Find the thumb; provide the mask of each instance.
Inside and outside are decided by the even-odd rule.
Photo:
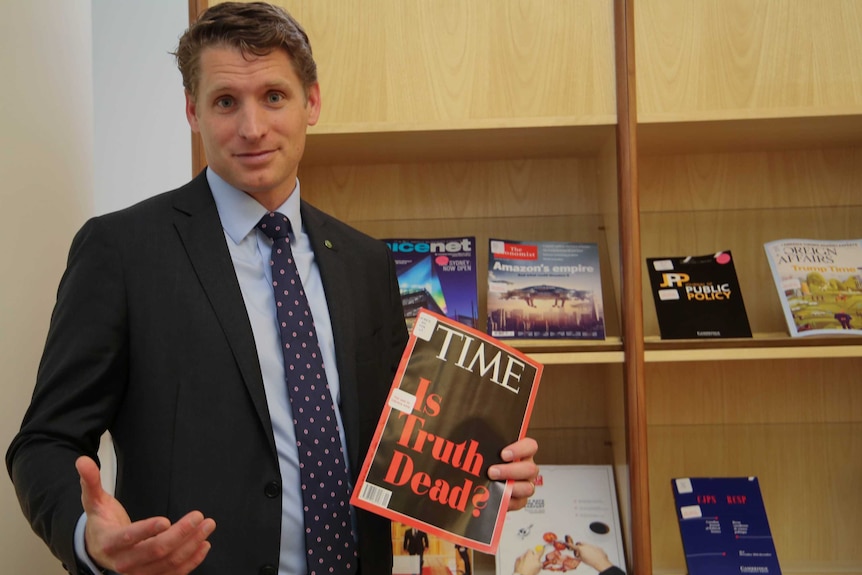
[[[76,461],[75,465],[80,478],[82,492],[81,497],[84,510],[88,515],[92,514],[96,507],[101,501],[105,494],[101,482],[100,470],[94,460],[87,456],[81,456]]]

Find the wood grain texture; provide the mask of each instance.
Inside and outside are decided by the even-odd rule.
[[[278,2],[294,14],[308,31],[319,65],[324,107],[319,130],[324,131],[343,125],[375,123],[438,128],[469,125],[470,121],[494,118],[504,123],[520,118],[565,117],[576,123],[580,117],[606,116],[614,114],[612,23],[610,3],[602,0],[576,0],[564,3],[550,3],[539,0],[417,0],[406,2],[399,0],[286,0]]]
[[[862,196],[859,192],[859,182],[862,175],[862,147],[760,151],[740,153],[684,154],[643,157],[640,164],[640,204],[642,213],[653,212],[678,212],[753,209],[770,209],[844,207],[860,205]]]
[[[655,572],[684,573],[684,561],[675,517],[670,481],[676,477],[754,475],[759,476],[781,565],[785,572],[811,573],[858,572],[862,569],[862,553],[857,543],[862,524],[858,509],[862,509],[862,493],[856,487],[862,468],[862,391],[855,376],[862,367],[862,358],[729,362],[673,363],[649,364],[649,436],[651,509],[655,510],[652,528]]]
[[[857,542],[862,523],[858,511],[862,506],[860,491],[854,487],[862,470],[862,424],[797,425],[695,426],[667,428],[650,428],[650,454],[654,458],[650,478],[651,506],[654,511],[653,528],[654,571],[685,573],[682,548],[675,516],[670,482],[672,478],[692,476],[742,476],[755,475],[759,477],[780,564],[784,573],[862,573],[862,554]]]
[[[759,476],[781,565],[785,572],[813,573],[858,572],[862,567],[862,556],[857,543],[862,523],[858,511],[862,506],[862,494],[854,487],[862,470],[862,393],[853,374],[862,368],[861,359],[827,360],[814,359],[755,362],[726,362],[704,363],[695,372],[685,368],[685,364],[658,364],[649,366],[651,400],[649,404],[650,492],[655,515],[653,529],[656,570],[679,572],[684,564],[674,513],[670,480],[677,477],[699,476],[755,475]]]
[[[704,120],[759,116],[802,116],[833,108],[862,111],[862,4],[855,0],[710,0],[641,0],[636,3],[637,66],[639,115],[642,121]]]
[[[769,360],[750,362],[699,362],[696,372],[690,363],[670,363],[648,364],[649,386],[648,412],[651,426],[787,424],[862,423],[862,387],[855,376],[862,364],[861,358],[840,359]]]
[[[614,4],[614,39],[616,59],[617,123],[616,155],[620,249],[621,285],[622,332],[626,361],[624,365],[625,374],[624,401],[626,412],[626,447],[630,478],[629,499],[631,518],[631,537],[626,540],[630,567],[648,575],[652,567],[648,476],[647,440],[643,431],[646,424],[644,373],[644,334],[642,289],[639,200],[638,155],[637,135],[638,130],[634,7],[634,0],[616,0]]]
[[[412,220],[421,225],[421,220],[508,217],[548,217],[568,215],[597,215],[599,211],[595,161],[589,158],[564,158],[558,159],[487,162],[406,163],[400,164],[324,166],[301,168],[300,175],[304,197],[325,211],[348,221],[386,220],[395,222]]]

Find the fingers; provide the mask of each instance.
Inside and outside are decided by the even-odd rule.
[[[510,463],[494,465],[489,468],[489,477],[494,480],[507,480],[522,481],[534,483],[537,478],[539,469],[533,460],[523,460]]]
[[[508,505],[508,510],[513,511],[521,509],[526,506],[528,499],[534,495],[535,491],[535,487],[531,482],[525,481],[518,481],[513,484],[511,496]]]
[[[86,456],[81,456],[76,461],[75,465],[81,481],[82,497],[82,503],[85,511],[89,515],[100,502],[104,492],[101,483],[100,471],[94,460]]]
[[[580,542],[575,543],[575,556],[588,565],[600,572],[606,570],[612,566],[606,553],[600,547]]]
[[[215,522],[196,511],[191,512],[172,525],[166,517],[153,517],[132,523],[120,502],[102,488],[99,468],[93,459],[82,455],[75,463],[81,480],[82,502],[87,518],[85,541],[87,551],[97,564],[116,572],[137,575],[186,575],[196,568],[205,558],[211,546],[207,539],[215,528]]]
[[[211,547],[207,539],[215,529],[215,522],[198,511],[190,512],[172,525],[166,517],[153,517],[132,523],[120,502],[102,488],[99,468],[93,459],[82,455],[75,463],[81,480],[82,501],[87,517],[85,540],[87,551],[97,564],[117,572],[132,575],[186,575],[196,568],[206,557]]]
[[[525,438],[505,447],[501,453],[501,458],[508,463],[494,465],[489,468],[488,475],[493,480],[535,481],[538,475],[538,467],[533,460],[538,448],[537,442],[531,438]]]
[[[540,558],[540,554],[531,548],[515,560],[515,572],[522,575],[536,575],[541,571],[542,565]]]
[[[133,523],[125,532],[123,537],[115,542],[115,546],[108,550],[118,572],[140,575],[157,574],[186,574],[193,570],[204,560],[212,545],[206,540],[215,529],[215,523],[212,519],[206,518],[198,511],[192,511],[171,526],[165,518],[153,518]]]
[[[516,442],[504,448],[501,454],[502,459],[507,462],[523,459],[531,458],[538,452],[538,444],[534,439],[527,437]]]
[[[532,438],[524,438],[504,448],[500,455],[506,463],[491,466],[488,471],[489,478],[493,480],[513,481],[511,495],[508,507],[509,511],[523,508],[527,504],[527,499],[535,493],[535,484],[540,470],[533,459],[538,449],[538,443]]]
[[[105,544],[106,551],[112,554],[127,553],[134,549],[141,544],[150,540],[168,531],[171,527],[170,521],[166,518],[162,517],[153,517],[131,523],[114,537]]]

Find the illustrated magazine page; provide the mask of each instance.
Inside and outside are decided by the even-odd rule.
[[[721,251],[716,253],[697,256],[647,258],[647,267],[660,331],[662,339],[750,338],[752,335],[731,252]]]
[[[428,309],[471,327],[478,328],[478,298],[475,237],[465,237],[410,239],[383,239],[392,253],[408,329],[411,329],[420,308]]]
[[[393,557],[393,568],[392,575],[472,575],[474,567],[473,550],[465,546],[450,542],[416,528],[397,522],[391,522]]]
[[[768,242],[764,245],[790,336],[829,335],[862,335],[862,240],[835,240],[784,239]]]
[[[605,340],[605,329],[598,244],[593,243],[553,242],[533,242],[491,239],[489,243],[488,286],[488,333],[498,338]]]
[[[422,309],[418,315],[352,496],[351,503],[452,542],[487,553],[495,552],[511,492],[511,483],[490,480],[487,475],[489,466],[501,462],[500,453],[504,447],[524,437],[542,373],[542,365],[494,338],[441,315]]]
[[[530,498],[524,510],[507,515],[496,560],[496,575],[511,575],[516,559],[529,549],[539,550],[543,566],[541,573],[553,573],[573,571],[578,575],[598,573],[592,567],[578,560],[574,552],[574,543],[585,543],[599,547],[606,553],[611,563],[625,570],[625,559],[613,471],[611,465],[542,465],[534,496]]]

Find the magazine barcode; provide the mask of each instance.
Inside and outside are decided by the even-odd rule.
[[[385,508],[388,508],[390,498],[392,494],[390,490],[376,486],[366,482],[362,486],[359,496],[361,500],[366,501]]]

